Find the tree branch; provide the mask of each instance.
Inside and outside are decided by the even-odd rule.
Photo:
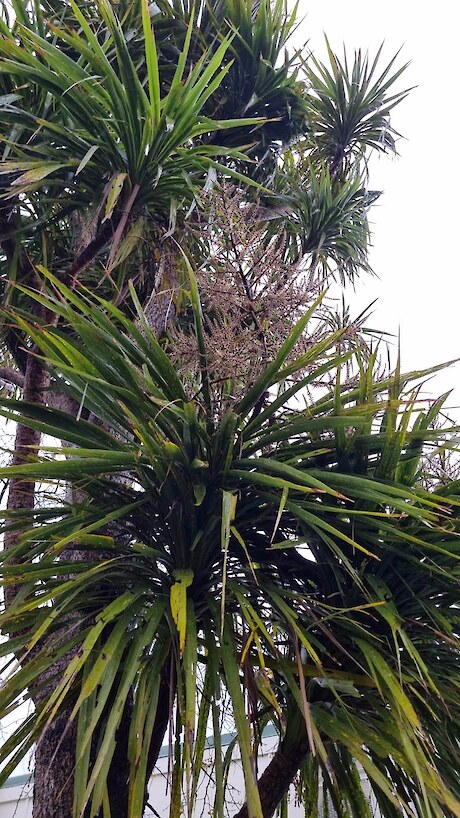
[[[108,220],[96,236],[83,250],[74,260],[68,272],[65,277],[65,283],[69,286],[74,286],[78,277],[92,262],[113,234],[113,224],[112,220]]]
[[[308,741],[305,737],[293,743],[285,737],[278,747],[269,764],[260,777],[257,783],[261,802],[263,818],[271,818],[293,781],[308,754]],[[233,818],[249,818],[248,808],[245,804]]]
[[[0,367],[0,380],[10,384],[18,386],[22,388],[24,385],[24,375],[20,372],[7,367]]]
[[[23,340],[19,331],[12,328],[7,328],[5,331],[2,339],[4,344],[17,366],[20,372],[24,375],[27,367],[27,353],[23,346]]]

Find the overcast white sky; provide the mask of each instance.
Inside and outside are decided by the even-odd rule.
[[[357,46],[374,53],[384,39],[384,57],[390,58],[402,46],[399,63],[412,62],[400,81],[400,87],[417,86],[393,114],[392,124],[405,138],[398,142],[399,157],[391,160],[385,157],[374,164],[370,187],[385,191],[379,202],[372,210],[373,234],[372,265],[380,279],[363,278],[356,284],[356,295],[350,287],[346,295],[355,315],[375,298],[379,298],[371,324],[381,329],[396,332],[400,326],[403,369],[421,368],[460,356],[460,285],[458,255],[454,245],[460,234],[458,197],[460,192],[460,152],[458,6],[454,0],[440,0],[436,3],[396,0],[374,3],[367,0],[325,0],[310,2],[300,1],[300,16],[305,18],[295,36],[295,45],[308,39],[310,47],[320,59],[325,57],[323,32],[327,34],[333,50],[340,53],[343,42],[352,52]],[[456,390],[448,404],[460,405],[460,364],[437,377],[431,387],[436,394],[455,386]]]

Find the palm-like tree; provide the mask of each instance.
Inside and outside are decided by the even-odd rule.
[[[37,751],[35,816],[69,816],[68,780],[73,776],[76,743],[75,812],[107,813],[109,803],[141,815],[144,784],[159,749],[176,692],[178,730],[186,723],[188,739],[175,775],[176,799],[185,774],[188,804],[193,802],[209,705],[217,718],[218,674],[229,688],[238,716],[242,711],[235,651],[243,661],[255,724],[282,711],[289,719],[279,725],[283,743],[270,771],[290,757],[306,763],[312,782],[320,763],[324,783],[334,794],[332,727],[324,727],[336,701],[348,718],[354,692],[344,693],[329,666],[301,618],[300,594],[326,581],[317,542],[330,550],[336,585],[318,591],[320,623],[331,595],[358,620],[332,639],[374,621],[364,605],[375,605],[377,591],[358,578],[360,552],[374,566],[381,539],[380,513],[395,537],[398,491],[371,496],[379,511],[374,519],[364,496],[329,483],[329,472],[368,474],[382,458],[380,481],[397,479],[383,469],[398,440],[405,458],[421,445],[422,433],[394,432],[391,411],[382,422],[390,432],[376,436],[372,378],[362,373],[358,404],[369,404],[358,435],[340,416],[340,382],[334,404],[314,400],[305,429],[280,397],[265,405],[279,378],[292,378],[299,352],[291,336],[273,361],[264,349],[257,381],[251,380],[235,405],[227,378],[218,391],[206,366],[207,316],[201,329],[199,299],[182,253],[185,249],[199,269],[213,245],[199,229],[204,196],[221,178],[239,188],[242,204],[259,210],[260,244],[270,248],[276,236],[285,263],[308,259],[311,279],[329,268],[349,278],[367,266],[367,209],[372,200],[364,173],[369,150],[393,148],[388,112],[404,96],[387,94],[400,72],[377,71],[358,55],[350,68],[330,55],[331,66],[303,66],[299,55],[280,60],[295,20],[278,1],[220,0],[213,3],[163,2],[107,3],[18,3],[4,7],[0,46],[0,112],[2,152],[0,215],[4,356],[1,377],[22,387],[24,422],[19,422],[10,481],[5,625],[23,667],[6,691],[5,702],[29,685],[38,713],[6,747],[25,750],[48,725]],[[448,798],[435,775],[429,779],[427,745],[414,721],[404,760],[406,799],[412,803],[421,789],[432,806]],[[189,374],[178,377],[169,357],[173,336],[165,319],[176,311],[199,351],[193,392]],[[416,509],[405,525],[434,531],[442,541],[444,529],[434,523],[455,500],[432,500],[406,486],[404,505]],[[34,509],[37,481],[54,477],[75,487],[67,507]],[[37,464],[33,455],[45,430],[73,445],[67,459]],[[195,745],[190,732],[196,680],[193,640],[199,645],[205,690]],[[126,564],[147,577],[154,597],[120,597]],[[100,694],[95,650],[118,639],[113,674]],[[328,344],[322,338],[301,365],[330,373],[343,361],[342,351],[323,361]],[[377,712],[388,694],[361,649],[358,661]],[[249,812],[259,814],[258,796],[249,773],[248,726],[237,724],[246,771]],[[362,742],[364,726],[355,719],[353,754],[366,745],[374,780],[382,782],[377,751]],[[153,305],[167,334],[160,347],[141,317]],[[52,272],[60,297],[40,296],[39,264]],[[24,528],[53,516],[55,529],[43,526],[43,547],[32,545]],[[309,653],[306,688],[297,672],[299,641]],[[103,310],[75,295],[83,285],[104,298]],[[77,659],[84,640],[98,637],[86,663]],[[307,539],[312,560],[285,544]],[[57,537],[59,564],[50,556],[48,535]],[[252,308],[249,320],[258,339],[264,335]],[[278,776],[281,792],[299,765]],[[55,358],[57,338],[71,359]],[[455,713],[453,684],[443,696]],[[342,769],[354,770],[341,743]],[[387,663],[394,672],[397,655],[390,645]],[[445,731],[438,737],[445,756],[450,751]],[[405,696],[413,682],[397,677]],[[150,677],[151,662],[168,670]],[[88,380],[100,377],[99,399]],[[379,783],[388,811],[394,801]],[[116,730],[117,748],[104,753]],[[314,727],[311,713],[324,698]],[[266,690],[259,715],[258,688]],[[310,466],[322,471],[311,483]],[[216,611],[215,593],[226,603]],[[61,303],[63,292],[76,312]],[[48,656],[56,659],[54,678]]]
[[[174,720],[172,814],[192,813],[202,766],[206,728],[211,714],[218,738],[221,685],[230,697],[245,776],[246,804],[240,815],[271,816],[298,771],[312,810],[318,809],[318,781],[340,815],[370,815],[357,766],[364,768],[383,814],[458,815],[459,646],[458,641],[458,484],[431,493],[417,487],[423,444],[440,436],[431,426],[443,401],[419,412],[411,383],[425,372],[374,380],[373,356],[365,362],[359,349],[343,353],[341,330],[326,337],[289,365],[286,360],[314,314],[316,305],[295,325],[276,357],[235,405],[219,415],[205,365],[197,377],[198,397],[193,401],[139,310],[139,325],[112,305],[68,289],[53,277],[45,307],[60,315],[71,335],[20,319],[55,375],[92,414],[92,423],[29,403],[4,402],[4,415],[69,443],[68,458],[56,460],[51,446],[28,463],[3,470],[8,477],[71,483],[81,500],[40,508],[27,519],[13,517],[9,525],[22,532],[3,562],[5,581],[21,588],[15,602],[2,618],[23,665],[11,675],[2,697],[4,713],[29,689],[50,681],[56,656],[71,656],[50,694],[4,746],[5,774],[61,713],[78,722],[74,815],[113,815],[115,790],[111,788],[111,773],[120,744],[126,742],[125,799],[116,808],[132,818],[143,814],[146,785],[170,719]],[[360,375],[349,385],[323,390],[301,410],[292,409],[293,397],[332,372],[337,386],[349,355],[356,356]],[[280,734],[280,745],[257,787],[253,778],[258,732],[271,719]],[[205,330],[195,277],[189,267],[189,294],[202,361]],[[216,813],[223,816],[223,757],[216,740]],[[276,388],[297,372],[304,374],[287,389]],[[68,542],[80,550],[69,556]]]
[[[332,74],[324,66],[302,71],[298,55],[282,60],[287,38],[295,23],[295,13],[288,15],[282,2],[239,0],[212,4],[164,3],[148,5],[146,0],[119,6],[117,18],[111,4],[104,0],[81,9],[73,2],[58,8],[16,2],[13,22],[2,21],[0,76],[0,120],[4,136],[1,174],[3,247],[8,259],[8,282],[27,279],[33,264],[45,262],[70,283],[79,278],[118,292],[134,266],[146,273],[165,234],[185,226],[202,190],[210,187],[219,172],[266,196],[265,204],[279,214],[281,193],[289,194],[283,220],[293,210],[303,253],[328,255],[331,235],[354,235],[347,248],[362,268],[368,241],[366,230],[349,230],[353,220],[365,226],[365,211],[375,196],[368,197],[362,173],[369,149],[393,148],[388,114],[405,93],[387,95],[401,71],[390,75],[391,63],[378,79],[357,54],[352,67],[338,65],[331,52]],[[339,130],[344,160],[337,172],[335,131]],[[345,254],[336,254],[333,261],[341,267]],[[8,288],[4,295],[9,301],[18,296]],[[346,133],[339,126],[346,118]],[[347,98],[342,84],[351,89]],[[287,146],[297,148],[284,155]],[[154,285],[151,274],[148,295]]]

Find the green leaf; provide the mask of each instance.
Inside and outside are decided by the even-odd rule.
[[[226,617],[221,653],[228,689],[232,704],[243,768],[245,787],[245,793],[249,818],[262,818],[262,809],[258,789],[254,777],[252,758],[249,724],[246,717],[244,700],[240,682],[238,663],[234,644],[232,624],[230,617]]]

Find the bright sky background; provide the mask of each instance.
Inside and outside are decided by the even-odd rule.
[[[405,138],[398,142],[399,157],[393,159],[384,157],[374,163],[369,187],[383,190],[384,194],[372,209],[373,237],[371,263],[379,278],[364,277],[356,284],[356,294],[350,287],[346,292],[354,317],[375,298],[379,298],[370,325],[396,333],[401,330],[402,369],[423,368],[460,356],[460,286],[458,258],[454,243],[460,236],[460,136],[457,4],[451,0],[420,3],[415,0],[387,0],[382,4],[366,0],[318,0],[311,2],[299,1],[300,16],[305,18],[295,36],[295,46],[308,39],[311,50],[321,59],[326,59],[323,33],[326,33],[334,51],[340,54],[344,42],[351,55],[355,48],[368,49],[372,55],[385,40],[382,68],[402,45],[398,65],[411,61],[411,65],[399,80],[398,89],[417,86],[393,112],[392,124]],[[449,406],[460,405],[460,364],[437,376],[429,388],[437,395],[455,386],[456,392],[448,401]],[[460,408],[454,414],[459,418]]]

